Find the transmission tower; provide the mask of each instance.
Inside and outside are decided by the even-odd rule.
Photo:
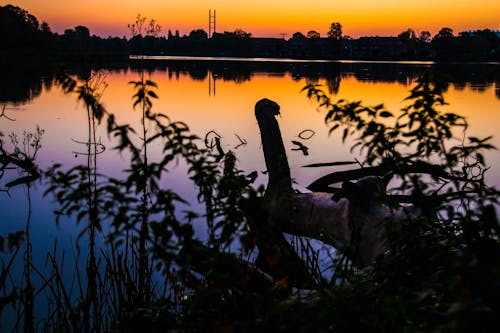
[[[212,15],[212,10],[209,10],[209,28],[208,37],[211,38],[216,31],[216,10],[214,9]]]

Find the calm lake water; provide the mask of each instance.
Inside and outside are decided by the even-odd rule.
[[[467,135],[480,136],[495,135],[493,143],[500,148],[498,132],[500,121],[500,64],[459,64],[437,65],[426,63],[413,63],[322,62],[203,60],[170,59],[147,61],[147,77],[157,83],[159,99],[154,102],[153,110],[166,114],[173,120],[181,120],[188,124],[192,131],[202,138],[212,129],[221,136],[223,149],[236,152],[239,167],[247,171],[265,171],[258,127],[254,115],[254,104],[263,97],[276,101],[281,107],[280,125],[288,156],[292,174],[299,186],[305,186],[333,169],[305,168],[301,166],[312,163],[351,160],[355,158],[337,135],[328,136],[328,128],[324,123],[324,114],[316,110],[317,105],[307,99],[301,89],[309,82],[320,83],[335,99],[360,100],[367,105],[385,104],[389,110],[396,111],[407,105],[404,100],[420,74],[429,69],[439,71],[449,79],[450,85],[445,97],[449,105],[445,109],[467,117],[470,127]],[[25,131],[33,131],[38,126],[45,130],[37,161],[42,170],[55,163],[61,163],[67,167],[86,163],[86,157],[76,153],[86,150],[78,141],[86,141],[87,129],[86,113],[73,95],[66,95],[53,83],[54,73],[48,68],[10,66],[2,70],[0,104],[11,121],[5,117],[0,118],[0,127],[3,134],[16,133],[20,135]],[[43,198],[44,186],[42,181],[32,185],[31,196],[33,205],[32,222],[35,254],[41,261],[57,236],[75,239],[81,228],[67,218],[56,229],[52,212],[56,207],[50,196]],[[139,128],[141,113],[132,109],[133,88],[127,83],[138,78],[137,63],[130,66],[113,66],[103,69],[107,85],[102,98],[105,107],[117,117],[119,123],[129,123]],[[27,192],[25,186],[18,186],[7,193],[0,193],[0,230],[2,234],[23,228],[27,217]],[[103,124],[99,135],[107,150],[98,157],[98,168],[101,173],[116,176],[127,166],[126,159],[111,149],[115,143],[109,142]],[[181,164],[172,168],[163,186],[169,186],[195,205],[195,192]],[[486,178],[491,185],[500,185],[500,154],[495,151],[487,154],[485,159],[492,166]],[[297,140],[309,147],[309,156],[305,156],[299,151],[292,151],[292,140]],[[316,134],[308,140],[299,139],[299,134],[307,129],[313,130]],[[1,188],[17,175],[6,173],[0,181]],[[88,75],[89,69],[73,69],[73,74],[82,77]],[[152,158],[161,154],[160,147],[152,147]],[[260,174],[258,183],[266,183],[265,175]],[[248,143],[241,146],[239,137]]]

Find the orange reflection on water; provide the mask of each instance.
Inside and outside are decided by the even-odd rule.
[[[168,71],[155,71],[146,76],[158,84],[159,99],[154,101],[154,111],[166,114],[174,121],[185,121],[194,133],[203,138],[206,133],[214,129],[221,136],[224,150],[234,150],[238,157],[239,166],[247,170],[265,170],[258,128],[253,109],[256,102],[265,97],[276,101],[281,107],[281,116],[279,120],[293,175],[300,184],[305,185],[331,170],[301,168],[304,164],[354,159],[347,146],[342,145],[339,135],[328,136],[328,128],[324,123],[324,114],[316,111],[317,104],[306,99],[306,94],[300,92],[307,82],[304,78],[292,79],[291,73],[272,75],[268,73],[254,73],[249,80],[237,83],[207,74],[206,78],[196,80],[186,73],[175,73],[170,77]],[[5,133],[34,129],[37,124],[46,131],[42,142],[43,146],[40,156],[43,166],[62,161],[68,163],[83,162],[82,157],[74,154],[86,148],[72,140],[85,141],[87,133],[87,117],[82,105],[76,102],[75,96],[64,95],[59,89],[53,88],[15,112],[16,122],[10,122],[3,128]],[[450,105],[445,110],[466,116],[470,125],[469,134],[482,137],[496,134],[500,116],[500,100],[495,95],[494,86],[486,87],[483,92],[475,91],[468,86],[461,90],[451,86],[445,96]],[[343,98],[351,101],[362,100],[365,105],[375,105],[383,102],[391,112],[396,112],[409,103],[404,100],[412,86],[395,82],[379,82],[361,81],[348,74],[341,79],[338,92],[332,99]],[[108,111],[115,114],[119,124],[129,123],[140,129],[140,111],[132,108],[133,87],[127,82],[138,79],[138,74],[130,71],[109,73],[106,80],[109,85],[104,94],[102,100]],[[126,156],[118,155],[110,149],[117,143],[109,143],[104,123],[99,131],[102,142],[106,142],[107,150],[100,158],[101,169],[111,172],[126,168]],[[293,146],[290,140],[300,140],[298,134],[305,129],[313,129],[316,134],[311,139],[301,141],[310,148],[310,156],[304,156],[298,151],[292,151]],[[487,160],[492,166],[488,179],[500,185],[500,157],[497,151],[486,154]],[[246,145],[236,148],[240,142],[236,135],[247,141]],[[157,145],[152,151],[161,155],[161,146]],[[500,139],[495,137],[493,143],[500,148]],[[326,85],[326,81],[320,78],[319,83]]]

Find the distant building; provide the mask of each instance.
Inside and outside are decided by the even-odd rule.
[[[335,47],[335,42],[330,38],[311,38],[303,37],[297,36],[299,37],[294,37],[288,40],[287,44],[288,48],[289,56],[293,58],[304,59],[336,59],[340,58],[340,53]]]
[[[380,37],[362,37],[361,38],[349,41],[350,46],[349,48],[350,56],[354,58],[373,59],[390,59],[399,58],[407,54],[406,46],[400,38],[394,37]]]
[[[282,57],[287,56],[286,51],[286,41],[282,38],[252,38],[254,50],[254,55],[260,57]]]
[[[480,30],[467,30],[460,33],[462,34],[466,34],[471,37],[475,37],[478,32],[478,31],[482,31]],[[495,34],[497,38],[500,38],[500,30],[489,30],[494,34]]]

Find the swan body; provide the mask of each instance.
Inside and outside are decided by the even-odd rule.
[[[361,266],[369,265],[381,254],[385,251],[386,247],[384,227],[381,222],[393,215],[388,206],[382,204],[380,199],[385,195],[385,185],[379,177],[371,176],[360,179],[356,183],[344,182],[342,190],[343,196],[336,200],[332,199],[331,193],[313,192],[309,193],[297,193],[292,187],[290,171],[285,150],[276,116],[280,114],[280,108],[277,103],[268,99],[262,99],[255,104],[255,115],[259,125],[265,161],[269,179],[264,198],[263,208],[266,212],[267,222],[271,226],[283,232],[318,239],[337,248],[344,248],[349,245],[356,244],[355,258],[351,258]]]

